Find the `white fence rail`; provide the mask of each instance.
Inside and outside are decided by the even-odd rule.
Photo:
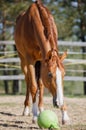
[[[75,46],[86,47],[86,42],[78,42],[66,41],[58,41],[58,45],[61,46]],[[14,45],[16,43],[13,41],[0,41],[0,45]]]
[[[72,42],[68,41],[67,43],[67,41],[63,42],[64,41],[59,41],[58,44],[60,46],[76,47],[86,47],[86,42]],[[1,63],[0,67],[0,69],[3,63],[7,64],[4,66],[7,67],[8,67],[8,62],[9,63],[19,63],[20,61],[20,59],[18,57],[14,58],[16,57],[11,57],[7,58],[0,56],[0,65]],[[11,76],[9,75],[4,76],[6,75],[0,75],[0,80],[24,80],[24,75],[20,74],[18,75],[12,75]],[[68,64],[82,64],[86,65],[86,58],[84,59],[65,59],[64,63],[65,65]],[[81,82],[86,81],[86,77],[76,76],[65,76],[64,80],[67,81],[83,81]],[[0,46],[3,45],[7,45],[5,46],[11,45],[15,45],[14,41],[0,41]],[[84,54],[84,57],[86,57],[86,51],[85,53],[79,52],[67,52],[70,54],[74,54],[74,55],[78,54],[76,55],[83,54]],[[6,55],[12,53],[17,53],[15,52],[9,51],[5,53]],[[4,52],[0,52],[0,55],[4,54]],[[86,71],[86,70],[82,70],[82,72]],[[1,69],[0,70],[0,71],[4,69],[3,68]],[[11,70],[11,67],[10,69],[8,68],[8,70]],[[70,71],[71,73],[71,70]]]
[[[0,76],[0,80],[24,80],[24,75],[10,75],[12,76],[7,75],[5,76]],[[65,76],[64,79],[66,81],[86,81],[86,77],[74,76]]]
[[[65,59],[64,62],[64,64],[69,63],[73,64],[72,63],[74,64],[76,63],[79,64],[77,63],[82,64],[86,64],[86,59]],[[20,62],[20,59],[18,58],[6,58],[4,59],[0,59],[0,63],[11,63],[16,62],[14,63]]]

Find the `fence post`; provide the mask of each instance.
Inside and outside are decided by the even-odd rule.
[[[84,95],[86,95],[86,81],[83,82],[84,88]],[[84,68],[83,77],[86,77],[86,70],[85,72],[86,68],[86,65],[84,65],[83,70]],[[82,50],[84,54],[86,51],[86,47],[82,47]],[[83,59],[85,59],[85,56],[83,55]]]
[[[19,94],[23,93],[22,92],[22,84],[20,79],[19,81]]]
[[[14,94],[19,93],[19,80],[13,80],[13,92]],[[19,71],[18,70],[14,70],[13,73],[13,75],[18,75],[19,73]],[[13,45],[13,50],[16,51],[16,47],[17,46]],[[13,64],[16,65],[16,63]],[[16,56],[15,55],[15,57],[16,57]]]
[[[84,53],[86,53],[86,47],[82,47],[83,57],[83,59],[86,59]],[[83,77],[86,77],[86,70],[85,72],[86,68],[86,65],[84,65],[83,70],[84,70],[83,75]],[[83,82],[84,86],[84,95],[86,95],[86,81]],[[86,42],[85,41],[85,36],[83,35],[81,36],[82,42]],[[84,43],[82,43],[82,44],[83,44]]]

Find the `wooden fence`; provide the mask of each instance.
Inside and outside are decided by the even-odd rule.
[[[70,58],[65,59],[64,64],[66,67],[67,68],[66,71],[71,73],[76,72],[76,73],[81,72],[81,73],[86,72],[85,68],[86,68],[86,67],[82,67],[83,68],[79,70],[75,69],[73,69],[69,68],[68,70],[67,66],[76,65],[76,66],[81,64],[85,66],[86,64],[86,52],[83,53],[82,51],[82,47],[86,47],[86,42],[71,42],[67,41],[63,42],[64,41],[59,41],[58,44],[59,48],[61,48],[63,49],[60,49],[60,53],[64,53],[62,52],[61,51],[65,49],[66,51],[68,48],[68,55],[70,55]],[[13,64],[17,63],[19,64],[20,63],[20,59],[17,57],[14,56],[17,55],[17,51],[15,51],[15,52],[11,50],[11,51],[0,52],[0,71],[2,71],[6,69],[6,70],[10,71],[14,69],[14,68],[16,69],[20,69],[20,67],[19,65],[17,66]],[[24,75],[21,73],[18,74],[20,75],[0,75],[0,80],[24,80]],[[86,81],[86,77],[80,76],[78,76],[78,73],[76,76],[66,75],[64,79],[64,80],[69,81]],[[14,41],[0,41],[0,48],[2,45],[6,45],[8,48],[8,46],[12,46],[15,45]],[[78,58],[76,60],[75,56],[77,56],[78,54]],[[78,51],[76,51],[77,49],[75,48],[78,48]],[[73,56],[75,58],[72,58],[72,54]],[[80,56],[82,58],[79,58],[79,54]],[[9,64],[10,62],[10,66]],[[4,69],[3,67],[4,65]]]

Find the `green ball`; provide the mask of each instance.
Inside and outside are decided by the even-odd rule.
[[[58,122],[58,120],[57,116],[53,111],[49,110],[44,110],[44,111],[40,113],[38,117],[37,122],[40,128],[52,128],[50,129],[54,128],[58,130],[60,129]]]

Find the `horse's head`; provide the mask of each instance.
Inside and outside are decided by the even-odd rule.
[[[65,51],[64,54],[60,56],[57,52],[57,51],[53,49],[49,51],[47,55],[47,60],[46,58],[45,63],[47,67],[47,75],[50,83],[50,87],[49,88],[52,94],[53,94],[54,100],[54,105],[56,105],[58,101],[58,100],[59,97],[57,97],[62,95],[60,89],[62,90],[63,85],[62,81],[63,83],[63,79],[65,72],[64,67],[62,62],[64,62],[62,61],[66,58],[67,54]],[[60,90],[60,94],[59,92]],[[59,104],[61,104],[60,102]]]

